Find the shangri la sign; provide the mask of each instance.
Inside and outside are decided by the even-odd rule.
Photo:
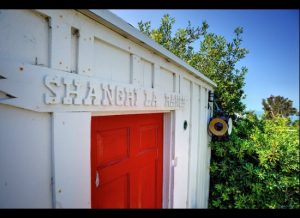
[[[0,98],[0,103],[11,105],[31,110],[43,112],[64,111],[107,111],[130,110],[171,110],[183,108],[185,103],[186,98],[178,93],[172,93],[160,92],[154,89],[145,89],[141,87],[113,82],[71,73],[40,66],[0,60],[0,91],[6,94],[6,98]]]

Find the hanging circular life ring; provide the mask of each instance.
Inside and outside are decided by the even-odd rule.
[[[214,118],[210,121],[209,126],[209,130],[213,135],[217,136],[221,136],[225,135],[226,131],[227,133],[228,127],[228,126],[224,119],[222,119],[218,117]]]

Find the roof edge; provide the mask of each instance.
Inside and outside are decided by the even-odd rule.
[[[174,62],[193,74],[197,78],[198,78],[212,86],[217,87],[216,83],[211,80],[207,77],[188,64],[156,42],[144,34],[134,27],[129,24],[119,17],[111,12],[107,10],[97,10],[97,12],[93,12],[92,10],[82,9],[76,9],[81,13],[106,26],[129,39],[142,46],[154,51],[158,53],[169,60]]]

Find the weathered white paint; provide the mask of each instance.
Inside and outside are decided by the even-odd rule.
[[[206,161],[204,164],[205,168],[205,172],[202,174],[205,176],[204,179],[205,186],[204,188],[205,192],[204,195],[204,199],[208,199],[205,202],[204,207],[207,208],[208,206],[209,193],[210,177],[210,168],[211,154],[211,150],[208,146],[211,141],[211,137],[208,137],[207,135],[208,129],[207,125],[205,125],[206,137],[206,147],[205,145],[206,151]],[[212,103],[210,109],[207,108],[206,111],[206,122],[204,123],[208,124],[209,122],[209,120],[212,115]],[[206,102],[208,101],[208,90],[205,96]]]
[[[154,64],[151,63],[146,60],[143,60],[142,58],[141,63],[142,67],[141,72],[143,73],[140,73],[142,78],[140,84],[144,87],[150,88],[154,88],[154,83],[153,85],[154,79]]]
[[[190,208],[194,208],[196,207],[197,195],[197,171],[198,167],[197,163],[198,153],[198,138],[196,137],[199,133],[200,128],[201,129],[199,116],[200,114],[199,106],[200,102],[199,92],[200,86],[196,85],[197,84],[192,84],[191,90],[192,94],[191,109],[191,123],[190,125],[191,129],[189,153],[189,180],[188,201],[188,207]]]
[[[174,92],[176,88],[175,85],[175,73],[169,71],[163,68],[161,68],[160,71],[160,80],[157,82],[161,91],[170,92]],[[168,81],[167,83],[165,82]]]
[[[61,113],[57,112],[53,114],[52,120],[53,126],[53,136],[52,134],[53,147],[54,181],[54,198],[53,200],[56,208],[90,208],[91,204],[91,189],[90,160],[90,133],[91,129],[90,125],[91,115],[89,112],[83,112]]]
[[[118,82],[130,83],[130,53],[122,50],[116,47],[117,46],[110,45],[95,37],[94,44],[94,54],[93,56],[95,69],[98,71],[94,71],[95,78],[96,77],[107,80]]]
[[[71,65],[70,72],[74,73],[78,73],[78,61],[79,41],[80,35],[79,30],[73,27],[71,27],[71,60]]]
[[[50,31],[49,29],[51,42],[62,41],[62,43],[50,43],[50,64],[51,68],[68,72],[71,71],[71,46],[71,27],[69,23],[63,22],[61,22],[61,18],[57,16],[58,17],[50,17],[49,21]]]
[[[22,207],[20,201],[27,207],[51,207],[50,179],[51,175],[50,158],[52,154],[52,174],[54,178],[53,207],[90,207],[90,128],[91,110],[93,116],[103,115],[166,112],[164,123],[164,143],[165,147],[164,166],[164,207],[179,208],[191,207],[206,208],[208,199],[210,150],[208,146],[209,138],[207,132],[207,126],[209,115],[207,105],[207,93],[215,86],[213,82],[153,41],[110,12],[101,10],[96,14],[87,10],[0,10],[0,26],[3,32],[0,37],[0,113],[5,115],[0,124],[1,133],[0,148],[6,151],[2,166],[13,164],[12,148],[19,146],[16,142],[23,142],[21,138],[12,138],[7,132],[14,132],[14,136],[28,134],[27,146],[19,147],[19,156],[23,153],[27,155],[22,161],[22,168],[27,169],[26,175],[40,176],[37,198],[39,202],[26,202],[27,198],[31,199],[34,189],[28,184],[20,188],[20,194],[15,191],[16,184],[0,190],[0,205],[4,207]],[[162,106],[148,107],[151,101],[141,101],[140,107],[108,105],[103,106],[80,104],[76,100],[76,85],[64,84],[64,78],[71,78],[73,84],[77,83],[74,79],[110,84],[120,87],[126,87],[158,93],[185,96],[187,100],[184,107],[175,107],[171,104]],[[45,75],[59,77],[62,83],[59,92],[58,104],[45,103],[45,94],[51,94],[45,84]],[[9,175],[9,181],[17,181],[17,177],[6,168],[0,166],[1,174]],[[16,119],[25,121],[25,132],[20,128],[15,128],[12,124]],[[39,117],[46,118],[36,125],[29,120],[31,117],[35,119]],[[20,197],[16,202],[12,200],[2,203],[7,196]],[[187,131],[182,129],[185,119],[188,123]],[[43,159],[34,155],[36,147],[38,154],[43,154]],[[16,107],[38,111],[41,113],[14,108]],[[50,123],[50,116],[48,112],[53,112],[52,123]],[[13,170],[19,170],[18,165],[12,165]],[[32,159],[26,163],[25,159],[32,155]],[[39,169],[31,168],[34,162]],[[10,144],[9,149],[2,144]],[[80,87],[87,92],[87,87]],[[2,104],[9,104],[15,107],[6,106]],[[28,176],[24,181],[31,181]],[[52,144],[53,152],[49,152]],[[11,62],[18,63],[10,65]]]
[[[173,132],[174,115],[171,111],[170,113],[165,113],[164,116],[163,138],[163,191],[163,208],[172,208],[173,200],[173,186],[174,168],[174,164],[173,166],[172,161],[174,158],[174,130]]]
[[[186,102],[185,107],[175,112],[176,118],[175,117],[176,122],[175,133],[175,158],[177,161],[177,165],[175,168],[174,177],[175,175],[174,186],[174,208],[183,208],[187,207],[188,199],[187,200],[188,194],[188,176],[189,168],[188,166],[189,162],[188,157],[189,159],[190,136],[191,124],[190,114],[191,100],[191,81],[184,78],[181,79],[180,91],[188,95]],[[184,130],[184,121],[187,121],[188,126],[186,130]]]
[[[200,125],[203,128],[199,129],[198,140],[198,159],[197,164],[198,168],[197,179],[197,196],[202,196],[201,198],[197,198],[197,200],[196,204],[198,208],[207,208],[208,202],[208,198],[209,180],[206,178],[209,177],[209,164],[207,164],[210,159],[211,158],[207,156],[210,154],[210,148],[208,147],[207,126],[209,117],[208,110],[208,104],[207,100],[208,90],[202,87],[201,86],[200,93]]]
[[[124,21],[110,12],[106,10],[78,10],[86,15],[95,19],[101,23],[105,24],[109,27],[111,27],[122,35],[124,35],[140,45],[141,43],[149,49],[154,50],[168,59],[173,61],[176,64],[193,73],[196,77],[201,79],[211,85],[216,87],[216,84],[205,76],[186,63],[175,55],[143,34],[142,34],[135,28],[128,24]]]
[[[108,80],[105,81],[76,74],[72,74],[62,71],[33,65],[10,61],[3,59],[0,62],[0,74],[3,78],[0,80],[1,90],[14,98],[3,100],[2,103],[42,112],[65,111],[87,111],[110,110],[149,110],[150,107],[153,110],[169,110],[185,106],[185,97],[171,92],[158,92],[152,89],[145,89],[129,85],[125,85],[121,83],[113,83]]]
[[[52,208],[51,185],[51,141],[50,137],[51,127],[50,113],[39,113],[0,104],[0,208]]]
[[[34,11],[28,10],[0,10],[0,15],[1,19],[0,24],[1,33],[0,42],[0,58],[4,57],[7,59],[16,61],[17,60],[27,63],[33,64],[37,64],[43,66],[49,66],[49,34],[48,21],[46,17]]]

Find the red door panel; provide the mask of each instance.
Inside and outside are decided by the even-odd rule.
[[[96,149],[97,159],[97,165],[100,166],[98,165],[104,166],[114,162],[118,162],[127,158],[129,158],[129,128],[120,128],[122,129],[117,129],[98,132],[96,133],[97,135]]]
[[[156,190],[156,179],[155,181],[157,171],[156,166],[156,161],[152,161],[152,162],[147,163],[139,169],[138,178],[138,206],[140,208],[154,208],[157,206],[156,203],[156,194],[155,196]]]
[[[96,117],[92,117],[91,150],[92,208],[162,208],[162,165],[163,123],[163,114],[143,114],[141,115],[127,115]],[[96,186],[96,177],[97,173],[99,180],[98,186]]]
[[[126,174],[107,182],[104,182],[101,186],[97,192],[98,199],[97,199],[95,207],[100,208],[128,208],[130,204],[129,195],[129,188],[128,190],[129,183],[129,179],[128,174]],[[113,189],[113,194],[112,192]]]

